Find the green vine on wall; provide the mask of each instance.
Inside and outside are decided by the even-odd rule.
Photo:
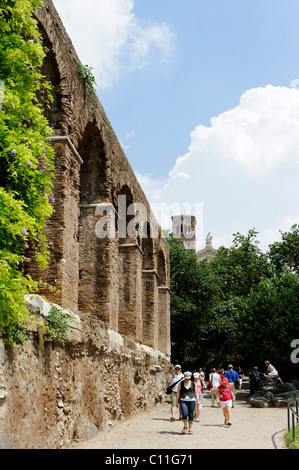
[[[54,153],[46,139],[53,134],[43,114],[43,110],[37,99],[38,94],[43,93],[48,99],[48,104],[52,99],[50,85],[41,74],[41,65],[46,55],[36,20],[33,16],[34,11],[43,6],[42,0],[0,0],[0,79],[3,84],[0,107],[0,333],[7,344],[21,344],[24,340],[23,332],[30,315],[26,308],[24,296],[37,290],[38,284],[24,274],[22,267],[26,261],[30,263],[28,248],[41,268],[47,266],[49,252],[44,232],[46,221],[53,211],[52,182],[54,175]]]
[[[86,84],[88,88],[91,100],[92,102],[93,100],[93,91],[95,91],[97,85],[96,80],[92,72],[93,68],[88,66],[89,65],[83,65],[81,62],[79,65],[79,72],[85,81]]]

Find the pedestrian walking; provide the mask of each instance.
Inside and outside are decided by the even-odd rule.
[[[205,374],[202,368],[200,366],[199,371],[199,376],[201,383],[203,391],[205,388],[206,390],[205,378]]]
[[[198,402],[196,405],[196,407],[194,413],[194,420],[195,422],[199,422],[200,420],[200,412],[202,408],[202,403],[201,405],[203,398],[203,390],[202,383],[200,379],[200,373],[195,372],[193,375],[195,384],[197,388],[198,394]]]
[[[176,398],[176,406],[178,407],[180,402],[182,413],[182,417],[184,425],[182,432],[182,434],[193,434],[192,427],[194,419],[194,412],[196,405],[199,401],[197,388],[194,381],[191,381],[192,373],[188,371],[184,373],[185,379],[179,383]]]
[[[220,386],[218,387],[217,392],[217,396],[219,396],[220,404],[223,414],[225,420],[224,421],[225,425],[231,426],[232,425],[231,414],[231,409],[233,404],[235,400],[235,396],[232,390],[232,388],[229,384],[228,379],[227,377],[223,378]]]
[[[228,370],[225,373],[222,378],[228,378],[228,383],[229,385],[232,389],[233,394],[236,395],[238,387],[239,387],[239,376],[237,372],[233,370],[233,365],[229,364],[228,366]],[[234,407],[234,404],[231,406]]]
[[[242,366],[238,366],[237,368],[237,372],[239,376],[239,385],[238,389],[241,390],[242,388],[242,380],[244,376],[244,372],[242,368],[240,367]]]
[[[165,388],[165,394],[168,387],[178,382],[184,378],[184,374],[181,371],[181,366],[179,365],[175,365],[175,370],[174,374],[171,374]],[[176,417],[176,396],[178,388],[179,383],[177,383],[177,384],[173,386],[172,391],[170,395],[171,401],[171,414],[170,421],[175,421]],[[181,408],[179,406],[179,410],[180,418],[182,415]]]
[[[249,373],[249,383],[250,395],[252,395],[257,391],[259,390],[260,384],[261,379],[259,371],[257,366],[255,366],[253,367],[253,371],[250,375]]]
[[[216,371],[216,368],[212,368],[212,370],[210,374],[209,375],[209,382],[211,385],[211,389],[210,387],[212,405],[210,406],[214,407],[214,404],[215,398],[219,407],[218,398],[216,392],[221,382],[220,376],[219,375]]]

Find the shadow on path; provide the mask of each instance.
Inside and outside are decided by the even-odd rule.
[[[170,422],[170,403],[157,405],[149,410],[141,412],[130,418],[117,423],[112,427],[99,432],[95,439],[79,444],[75,448],[88,449],[212,449],[285,449],[284,432],[287,426],[287,416],[285,408],[251,408],[246,402],[250,391],[244,387],[238,394],[237,401],[232,411],[232,426],[228,427],[224,424],[224,419],[222,409],[217,407],[211,407],[211,396],[209,392],[204,392],[203,406],[200,413],[200,422],[194,422],[192,429],[194,435],[182,435],[183,422],[178,419],[174,422]]]

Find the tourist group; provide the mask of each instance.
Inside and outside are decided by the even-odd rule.
[[[203,399],[203,393],[205,389],[211,393],[211,407],[218,407],[222,409],[224,420],[224,424],[228,427],[232,425],[232,409],[236,400],[237,393],[242,387],[242,381],[244,376],[244,372],[240,366],[235,372],[232,364],[229,364],[227,370],[212,368],[207,379],[201,367],[198,372],[187,371],[182,373],[181,365],[176,364],[174,373],[170,375],[164,391],[170,396],[171,404],[171,414],[170,421],[176,421],[176,413],[179,409],[179,420],[183,420],[183,425],[182,434],[193,434],[192,428],[194,421],[199,423]],[[257,390],[259,386],[262,375],[255,366],[252,373],[249,377],[249,382],[250,394]],[[265,375],[278,375],[276,369],[271,365],[269,361],[264,361],[267,368]]]

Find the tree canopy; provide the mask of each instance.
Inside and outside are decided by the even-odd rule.
[[[198,262],[194,252],[184,247],[179,240],[170,235],[168,241],[170,249],[172,361],[181,363],[190,369],[196,370],[200,367],[226,367],[229,362],[249,369],[255,365],[262,367],[265,360],[271,360],[280,370],[281,374],[288,375],[294,372],[297,366],[291,362],[291,342],[299,336],[299,274],[296,260],[299,244],[299,235],[298,226],[294,226],[289,233],[282,233],[282,241],[271,245],[267,253],[260,251],[256,230],[250,230],[246,236],[236,233],[231,248],[220,247],[216,256],[211,260]]]

